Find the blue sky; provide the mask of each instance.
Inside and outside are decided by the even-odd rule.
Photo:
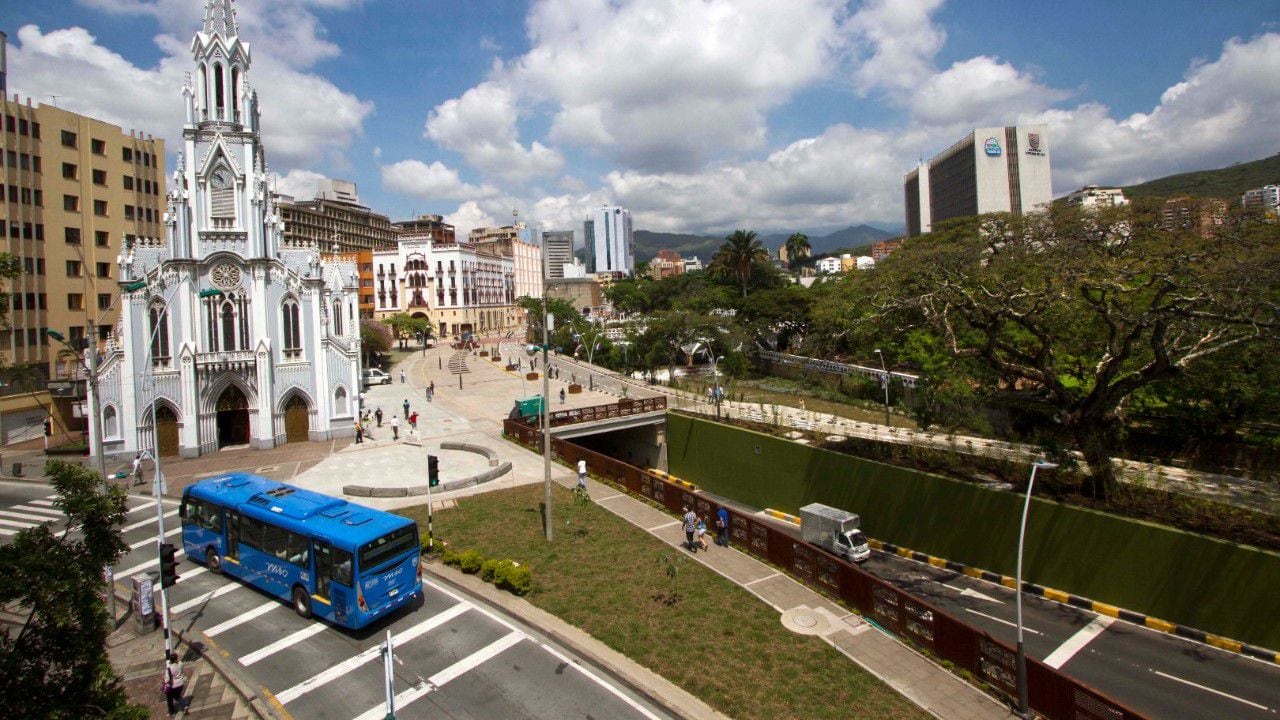
[[[284,191],[306,196],[320,176],[356,180],[363,202],[399,220],[424,211],[444,214],[463,228],[509,221],[512,210],[547,228],[579,227],[590,206],[612,202],[631,208],[641,229],[706,232],[748,227],[768,232],[870,223],[893,228],[902,224],[901,176],[917,159],[943,149],[975,125],[1045,122],[1058,195],[1087,183],[1123,183],[1272,155],[1280,148],[1280,33],[1275,2],[1100,2],[752,0],[467,0],[242,0],[236,3],[242,36],[254,49],[250,79],[262,96],[268,157]],[[0,5],[0,28],[9,33],[9,91],[32,97],[173,140],[180,136],[182,74],[191,67],[187,47],[202,17],[202,0],[19,0]]]

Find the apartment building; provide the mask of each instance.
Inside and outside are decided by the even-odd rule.
[[[412,220],[406,221],[399,221],[392,223],[393,227],[401,237],[429,237],[440,242],[451,243],[456,242],[455,227],[443,221],[443,216],[436,214],[423,214]]]
[[[388,217],[360,204],[355,183],[339,180],[325,180],[319,187],[316,197],[308,200],[298,200],[286,195],[275,195],[277,208],[284,223],[284,242],[286,246],[316,246],[335,253],[356,253],[388,248],[395,244],[398,234]]]
[[[574,242],[574,234],[572,230],[559,230],[557,231],[544,231],[542,234],[543,250],[546,256],[546,275],[548,279],[561,279],[565,277],[564,266],[574,264],[573,246]]]
[[[1168,199],[1163,203],[1161,213],[1161,227],[1167,231],[1192,230],[1206,238],[1210,237],[1215,233],[1217,228],[1225,223],[1228,212],[1228,203],[1224,200],[1185,196]]]
[[[7,443],[40,437],[44,418],[52,414],[56,442],[85,428],[83,366],[57,341],[47,339],[46,330],[58,331],[75,347],[83,346],[93,325],[97,341],[108,338],[119,315],[118,263],[123,248],[156,243],[162,235],[165,206],[164,141],[50,105],[36,104],[15,97],[0,99],[0,131],[3,159],[0,166],[0,228],[8,252],[18,260],[20,275],[7,284],[10,327],[0,331],[0,364],[7,368],[4,388],[0,388],[0,440]]]

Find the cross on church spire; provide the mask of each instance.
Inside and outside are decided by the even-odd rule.
[[[207,34],[217,34],[227,39],[238,35],[235,18],[235,14],[232,4],[233,0],[207,0],[203,28],[203,32]]]

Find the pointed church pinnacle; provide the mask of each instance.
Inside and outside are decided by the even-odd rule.
[[[234,37],[238,34],[232,0],[207,0],[203,30],[207,34],[217,34],[226,39]]]

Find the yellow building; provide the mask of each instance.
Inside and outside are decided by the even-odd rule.
[[[6,444],[41,438],[43,420],[52,409],[55,443],[84,429],[84,372],[78,360],[45,334],[49,329],[61,333],[73,346],[82,347],[92,325],[99,340],[107,338],[118,317],[118,258],[123,246],[137,239],[162,237],[165,190],[163,141],[53,106],[7,99],[0,101],[4,160],[0,188],[0,229],[7,243],[3,249],[19,260],[21,274],[8,284],[9,326],[0,331],[0,364],[7,401],[0,404],[0,441]],[[46,386],[53,380],[53,398]]]

